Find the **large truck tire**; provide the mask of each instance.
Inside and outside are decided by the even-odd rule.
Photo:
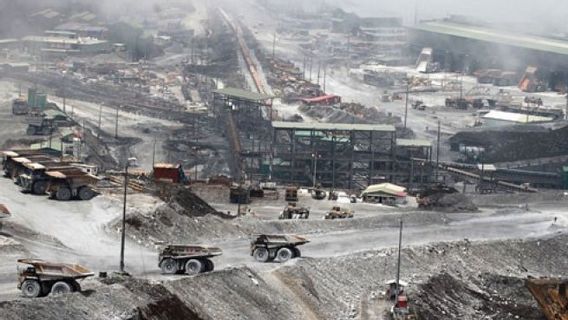
[[[293,258],[300,258],[301,256],[301,252],[298,248],[294,247],[293,249],[292,247],[293,254]]]
[[[62,201],[68,201],[71,199],[72,195],[71,191],[69,188],[65,187],[59,187],[55,195],[56,199]]]
[[[48,186],[46,181],[36,181],[32,186],[32,193],[38,195],[42,195],[46,193],[47,189]]]
[[[282,247],[284,248],[280,248],[277,252],[277,257],[280,262],[285,262],[289,260],[293,257],[293,251],[286,247]]]
[[[81,292],[81,290],[82,290],[80,285],[76,280],[72,280],[70,283],[72,292]]]
[[[190,275],[194,275],[204,271],[204,263],[202,263],[202,261],[195,259],[190,259],[186,262],[185,266],[185,270],[186,274]]]
[[[95,193],[91,188],[84,186],[79,189],[78,195],[81,200],[91,200],[95,195]]]
[[[160,268],[163,274],[174,274],[178,272],[179,271],[179,267],[177,261],[173,259],[169,258],[163,260],[160,264]]]
[[[214,270],[214,264],[212,260],[208,259],[204,259],[203,261],[205,264],[205,270],[202,272],[210,272]]]
[[[35,280],[26,280],[22,283],[21,288],[21,290],[24,297],[31,298],[39,297],[41,294],[41,286],[39,282]]]
[[[66,282],[62,281],[58,281],[52,286],[51,290],[51,294],[54,295],[58,295],[70,293],[72,290],[71,285],[70,285]]]
[[[253,255],[256,261],[261,262],[267,262],[269,259],[269,251],[265,248],[261,247],[257,247],[253,252]]]

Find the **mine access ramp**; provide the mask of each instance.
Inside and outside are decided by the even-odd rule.
[[[214,263],[209,259],[223,254],[221,249],[217,247],[204,246],[198,245],[179,245],[168,245],[163,248],[159,255],[159,266],[163,274],[172,274],[185,273],[191,275],[206,272],[214,271]]]
[[[259,234],[252,236],[251,245],[251,255],[259,262],[268,262],[277,259],[281,262],[289,261],[289,259],[301,257],[301,251],[296,247],[310,242],[309,240],[299,235],[275,234]]]
[[[22,291],[23,296],[30,298],[45,296],[49,294],[62,294],[72,292],[80,292],[81,288],[77,280],[82,280],[95,274],[83,266],[76,264],[72,264],[49,262],[38,259],[18,259],[17,262],[26,265],[23,270],[19,268],[18,288]]]

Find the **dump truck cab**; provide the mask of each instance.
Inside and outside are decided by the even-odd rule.
[[[310,241],[303,237],[297,235],[273,234],[259,234],[257,235],[253,235],[251,240],[250,253],[258,262],[268,262],[276,259],[280,262],[285,262],[293,258],[301,257],[301,251],[296,247],[308,243]]]
[[[159,255],[159,266],[163,274],[168,274],[185,273],[191,275],[206,272],[214,271],[214,264],[211,260],[212,257],[222,255],[222,251],[220,248],[200,245],[166,245],[161,251]]]
[[[24,297],[31,298],[45,296],[49,294],[62,294],[81,291],[81,287],[78,281],[94,275],[91,271],[81,265],[50,262],[38,259],[18,259],[18,289],[21,290]]]

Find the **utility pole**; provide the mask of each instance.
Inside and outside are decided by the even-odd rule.
[[[66,77],[64,72],[63,79],[63,112],[66,113],[66,85],[65,81]]]
[[[117,105],[116,109],[116,113],[115,130],[115,138],[118,138],[118,118],[119,112],[119,108]]]
[[[306,56],[304,56],[303,61],[302,71],[303,75],[303,79],[307,78],[306,77]]]
[[[309,59],[309,80],[311,83],[312,79],[312,71],[313,63],[313,59],[311,56]]]
[[[276,34],[274,31],[273,37],[272,52],[272,58],[274,61],[275,57],[275,50],[276,38]]]
[[[317,151],[313,154],[312,155],[314,159],[313,177],[313,188],[316,188],[317,170],[317,160],[320,155],[319,155]]]
[[[153,148],[152,163],[152,168],[154,168],[155,162],[156,146],[156,144],[157,140],[155,136],[154,138]]]
[[[435,167],[436,172],[435,176],[436,182],[438,181],[439,165],[440,147],[441,126],[441,121],[439,120],[438,120],[437,139],[437,143],[436,162],[436,169]]]
[[[405,106],[404,123],[404,129],[408,128],[407,127],[407,117],[408,109],[409,91],[409,81],[407,78],[406,85],[406,91]]]
[[[124,270],[125,265],[124,262],[125,240],[125,233],[126,205],[127,198],[128,176],[128,172],[129,162],[128,159],[125,167],[124,182],[124,192],[123,205],[122,228],[121,240],[120,263],[120,272],[122,273],[126,272]]]
[[[102,104],[101,103],[99,110],[99,114],[98,125],[99,135],[100,133],[102,121]]]
[[[317,79],[317,83],[319,86],[320,82],[320,77],[321,65],[321,61],[318,60],[318,64]]]
[[[403,225],[403,221],[401,218],[400,223],[399,235],[398,254],[397,267],[396,282],[396,286],[395,305],[398,301],[398,297],[400,292],[400,277],[401,259],[401,255],[402,237]]]
[[[325,95],[326,89],[326,71],[327,65],[324,65],[323,74],[323,91]]]

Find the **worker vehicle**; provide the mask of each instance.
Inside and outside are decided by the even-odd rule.
[[[421,100],[417,100],[412,103],[412,108],[417,110],[424,111],[425,111],[427,107],[426,106]]]
[[[21,97],[17,97],[19,98],[14,99],[12,103],[12,113],[15,115],[24,115],[28,113],[29,111],[29,107],[26,100]]]
[[[194,275],[200,273],[209,272],[214,270],[214,264],[210,258],[217,256],[222,255],[222,250],[216,247],[212,247],[195,245],[166,245],[161,251],[159,255],[159,266],[163,274],[172,274],[185,273],[189,275]]]
[[[333,208],[323,217],[326,219],[338,219],[353,218],[354,214],[355,213],[351,210],[347,209],[342,209],[341,207],[337,206],[333,206]]]
[[[298,188],[296,187],[287,187],[285,191],[285,201],[291,202],[295,202],[298,201]]]
[[[303,207],[298,207],[295,205],[297,204],[292,202],[287,205],[282,212],[279,217],[280,220],[295,219],[308,219],[310,211],[307,208]]]
[[[321,200],[325,199],[326,195],[326,193],[325,191],[318,188],[316,188],[312,190],[311,193],[312,198],[317,200]]]
[[[89,269],[77,264],[72,264],[48,262],[40,259],[18,259],[17,262],[26,266],[22,267],[18,266],[19,273],[18,282],[18,289],[20,289],[24,297],[31,298],[46,296],[49,294],[62,294],[81,291],[81,287],[78,281],[94,275]]]
[[[254,235],[251,241],[251,249],[250,253],[257,262],[268,262],[276,259],[280,262],[285,262],[293,258],[301,257],[301,251],[296,247],[308,243],[310,241],[303,237],[296,235],[277,235],[261,234],[259,235]]]
[[[98,177],[86,173],[78,168],[70,168],[68,169],[60,169],[57,171],[48,171],[45,173],[48,178],[48,185],[46,191],[50,196],[52,198],[62,201],[67,201],[73,198],[77,198],[81,200],[89,200],[97,195],[93,188],[94,185],[99,181]]]

